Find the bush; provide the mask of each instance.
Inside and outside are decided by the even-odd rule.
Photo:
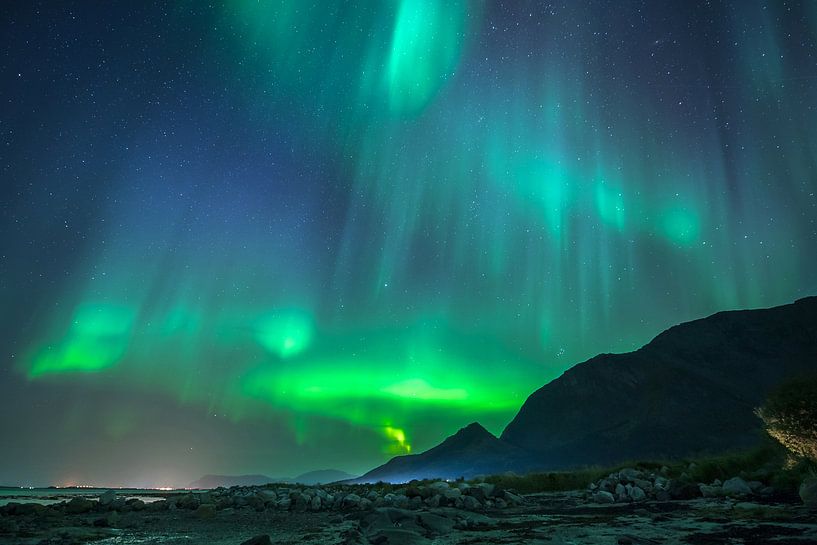
[[[770,394],[764,406],[756,410],[756,414],[760,417],[768,434],[789,450],[795,456],[817,462],[817,376],[808,376],[790,380],[782,384]]]

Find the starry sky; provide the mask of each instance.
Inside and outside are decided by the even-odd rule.
[[[463,0],[237,0],[167,2],[5,1],[0,9],[0,364],[0,483],[179,486],[208,473],[288,476],[323,467],[361,473],[397,454],[422,451],[475,419],[498,434],[532,391],[595,353],[633,350],[672,324],[726,309],[772,306],[817,292],[817,3],[808,1],[646,0],[497,1]]]

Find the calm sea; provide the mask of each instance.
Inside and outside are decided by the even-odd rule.
[[[84,497],[90,499],[96,499],[109,489],[105,488],[0,488],[0,506],[13,502],[24,503],[31,502],[46,505],[63,501],[76,497]],[[170,491],[149,489],[114,489],[118,495],[127,499],[137,498],[147,503],[163,499],[171,495],[189,492],[185,490],[174,490]]]

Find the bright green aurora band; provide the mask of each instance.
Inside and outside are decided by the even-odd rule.
[[[111,441],[137,437],[152,425],[129,400],[135,391],[233,430],[256,424],[272,438],[247,458],[207,457],[209,472],[262,472],[284,475],[326,466],[361,472],[396,454],[421,451],[475,419],[498,434],[531,392],[576,363],[599,352],[633,350],[672,324],[721,310],[784,303],[817,288],[815,269],[815,167],[817,156],[815,93],[787,60],[792,44],[760,2],[749,2],[720,27],[723,45],[692,39],[675,46],[647,21],[637,23],[645,36],[630,43],[616,29],[630,26],[631,5],[611,14],[578,2],[514,27],[489,4],[466,0],[290,1],[235,0],[200,24],[202,68],[215,88],[224,87],[219,119],[176,131],[190,134],[221,127],[212,162],[198,166],[160,158],[173,153],[174,139],[155,142],[136,129],[125,144],[129,167],[113,173],[91,237],[13,361],[32,389],[70,385],[76,392],[121,392],[121,405],[94,415]],[[239,138],[274,143],[275,153],[261,154],[231,142]],[[166,24],[182,25],[195,3],[179,3]],[[164,476],[176,485],[196,476],[179,469]],[[817,32],[817,13],[810,13],[811,40]]]

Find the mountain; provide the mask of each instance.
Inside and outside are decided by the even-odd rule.
[[[518,470],[528,462],[528,455],[524,451],[497,438],[478,423],[472,423],[446,439],[439,445],[420,454],[395,457],[385,464],[350,482],[366,483],[379,481],[392,482],[405,482],[415,479],[431,478],[454,479],[461,477],[470,478],[480,474],[499,473],[510,470]]]
[[[261,475],[245,475],[237,476],[215,475],[205,475],[205,476],[189,484],[187,488],[194,489],[210,489],[219,487],[244,486],[261,485],[276,482],[282,482],[282,480]]]
[[[268,477],[264,475],[245,475],[237,476],[215,475],[207,475],[190,484],[187,488],[196,489],[210,489],[220,487],[263,485],[269,483],[282,483],[311,485],[318,484],[326,484],[344,480],[354,479],[355,476],[338,470],[327,469],[307,472],[294,478],[285,477],[277,478]]]
[[[760,422],[752,411],[761,405],[772,388],[788,376],[817,371],[817,297],[808,297],[787,305],[768,309],[721,312],[705,318],[672,327],[635,352],[623,354],[603,354],[575,366],[531,395],[501,435],[502,440],[532,454],[540,466],[554,468],[592,464],[607,464],[631,459],[672,458],[744,448],[755,444],[761,436]]]
[[[404,482],[412,479],[468,477],[512,471],[521,473],[535,469],[559,469],[587,465],[604,465],[636,459],[668,459],[741,449],[757,444],[763,433],[753,410],[762,404],[771,389],[788,377],[817,371],[817,297],[808,297],[787,305],[766,309],[722,312],[669,328],[639,350],[623,354],[602,354],[577,365],[532,394],[498,439],[475,422],[422,454],[397,457],[351,482]]]
[[[311,471],[300,475],[291,480],[292,482],[306,485],[325,484],[353,479],[356,477],[343,471],[328,469],[326,470],[321,470]]]

